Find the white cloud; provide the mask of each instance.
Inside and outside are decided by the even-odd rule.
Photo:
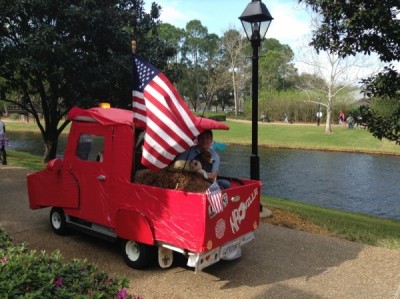
[[[291,2],[283,4],[278,1],[273,2],[269,10],[274,19],[271,24],[270,28],[267,34],[267,37],[271,37],[276,39],[285,44],[289,44],[292,48],[298,46],[301,41],[305,39],[305,35],[309,34],[311,30],[310,27],[311,22],[309,16],[304,8]]]

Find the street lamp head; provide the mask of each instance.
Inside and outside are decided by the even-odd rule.
[[[246,34],[249,41],[254,42],[259,44],[262,39],[264,39],[267,31],[273,18],[264,3],[260,0],[252,0],[247,6],[239,18],[241,21]]]

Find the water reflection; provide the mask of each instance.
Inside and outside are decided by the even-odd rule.
[[[294,200],[306,203],[310,203],[325,207],[391,218],[400,219],[400,186],[398,182],[398,177],[400,166],[400,157],[394,156],[381,156],[361,154],[281,149],[259,149],[260,161],[260,178],[263,183],[262,194]],[[251,152],[250,148],[239,146],[229,146],[225,151],[220,153],[222,161],[221,171],[228,176],[236,176],[249,177],[249,159]]]
[[[400,219],[400,186],[399,182],[400,156],[384,156],[331,152],[312,151],[281,149],[259,149],[260,163],[260,178],[263,183],[262,193],[266,195],[289,199],[301,202],[315,204],[320,206],[390,218]],[[244,146],[227,146],[226,150],[219,152],[221,157],[221,173],[226,176],[249,178],[249,164],[251,148]],[[8,132],[8,136],[12,143],[13,149],[28,152],[41,156],[45,153],[43,143],[39,133]],[[63,135],[59,141],[59,156],[62,156],[65,146],[67,136]]]
[[[22,151],[30,153],[34,155],[43,156],[45,148],[44,145],[43,140],[40,133],[32,132],[15,132],[7,131],[7,136],[11,143],[11,148],[18,151]],[[62,156],[64,151],[67,139],[67,135],[62,135],[59,139],[58,150],[58,156]]]

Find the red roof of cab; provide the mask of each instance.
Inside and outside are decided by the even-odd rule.
[[[229,130],[229,126],[228,126],[225,124],[214,120],[202,117],[196,116],[195,121],[195,123],[196,127],[200,129],[200,131],[217,129],[220,130]]]
[[[131,126],[133,125],[133,111],[115,108],[103,108],[97,107],[95,108],[85,109],[74,107],[69,111],[68,116],[69,120],[77,121],[96,122],[100,123],[104,125],[114,125],[123,124]]]
[[[77,108],[79,107],[74,107],[69,111],[68,116],[69,120],[73,121],[96,122],[100,123],[104,125],[114,125],[123,124],[131,126],[133,125],[133,111],[115,108],[102,108],[98,107],[87,109]],[[226,124],[210,119],[202,117],[196,116],[195,119],[195,124],[199,131],[219,129],[217,130],[229,130],[229,128]]]

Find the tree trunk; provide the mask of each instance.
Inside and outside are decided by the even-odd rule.
[[[236,81],[235,73],[233,70],[232,75],[232,84],[233,90],[234,102],[235,112],[235,116],[238,116],[238,111],[239,107],[238,100],[237,88]]]
[[[58,141],[58,136],[55,137],[46,139],[44,143],[45,147],[45,150],[43,160],[45,164],[51,160],[56,158]]]
[[[327,113],[325,129],[325,133],[328,134],[332,133],[332,110],[328,102]]]

